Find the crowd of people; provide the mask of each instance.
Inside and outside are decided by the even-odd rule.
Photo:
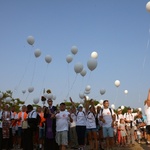
[[[133,113],[130,107],[127,108],[127,112],[123,114],[121,107],[114,111],[113,109],[109,107],[109,100],[103,100],[103,107],[99,106],[95,107],[93,99],[87,101],[85,96],[84,100],[84,104],[79,104],[77,107],[70,96],[70,101],[72,105],[67,110],[64,101],[59,106],[59,108],[53,106],[53,102],[51,99],[47,99],[48,107],[44,106],[38,106],[36,110],[34,110],[32,105],[23,105],[20,112],[15,112],[15,106],[10,107],[6,104],[2,111],[0,107],[0,150],[4,149],[9,150],[14,148],[16,149],[31,150],[35,149],[40,150],[65,150],[68,148],[74,149],[85,150],[87,145],[92,150],[112,150],[116,146],[130,147],[135,145],[136,140],[139,144],[143,140],[145,140],[147,144],[150,144],[150,93],[148,97],[144,104],[144,116],[141,110]]]

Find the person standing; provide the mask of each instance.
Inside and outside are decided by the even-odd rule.
[[[67,110],[66,112],[66,107],[65,103],[61,103],[60,106],[60,112],[59,112],[55,114],[53,114],[56,119],[56,142],[58,143],[59,147],[60,150],[66,150],[66,146],[68,145],[68,136],[69,122],[72,122],[73,121],[71,117],[69,112]]]
[[[44,150],[57,150],[59,149],[58,145],[55,140],[56,132],[56,118],[52,118],[51,116],[57,112],[57,107],[55,106],[53,106],[53,102],[52,99],[48,99],[47,101],[48,105],[48,107],[46,107],[44,112],[45,124],[45,133],[44,146]]]
[[[99,114],[99,118],[101,122],[102,120],[103,124],[102,125],[103,137],[106,144],[106,148],[109,149],[113,149],[114,143],[114,127],[113,129],[115,120],[115,114],[113,110],[114,109],[109,108],[109,102],[108,100],[104,100],[103,103],[103,107],[105,108],[102,108]]]
[[[44,133],[45,132],[44,129],[45,120],[43,111],[42,110],[41,106],[38,106],[37,108],[37,112],[41,118],[41,119],[40,123],[38,127],[39,127],[38,134],[38,146],[39,150],[42,150],[43,145]]]
[[[11,117],[11,112],[9,110],[9,106],[6,104],[2,113],[2,129],[3,141],[4,147],[6,150],[11,149],[10,141],[11,139],[10,140],[11,135],[10,137],[11,132],[10,131],[11,121],[12,115]]]
[[[2,150],[3,137],[2,134],[2,114],[1,105],[0,108],[0,150]]]
[[[147,140],[147,144],[150,145],[150,90],[149,88],[147,100],[145,100],[144,105],[144,109],[146,117],[146,126]]]
[[[23,124],[27,119],[28,114],[26,113],[26,109],[27,109],[26,105],[23,105],[22,108],[22,112],[21,110],[18,114],[17,123],[18,127],[18,131],[17,136],[18,134],[17,138],[18,148],[21,148],[22,146],[23,141],[22,140],[23,129],[24,131],[23,127],[24,129]]]
[[[134,120],[134,115],[133,115],[130,107],[127,108],[127,113],[124,114],[124,119],[126,124],[127,138],[127,144],[129,147],[131,143],[132,145],[130,146],[134,146],[135,144],[134,128],[135,125]]]
[[[86,117],[87,115],[86,124],[86,128],[87,136],[90,147],[90,149],[98,150],[98,140],[96,124],[96,113],[94,103],[92,99],[88,102],[86,102],[86,107],[85,105],[86,111]]]
[[[33,111],[33,106],[31,105],[27,105],[27,110],[28,116],[27,120],[28,124],[28,128],[26,129],[24,129],[23,136],[23,150],[33,150],[33,134],[36,128],[36,123],[37,113],[34,109]]]

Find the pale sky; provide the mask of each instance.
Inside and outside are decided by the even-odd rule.
[[[116,107],[123,105],[130,106],[134,108],[143,107],[143,102],[147,97],[148,90],[150,87],[150,48],[149,44],[150,36],[150,13],[146,11],[145,7],[148,0],[93,0],[95,1],[89,0],[30,0],[23,1],[15,0],[1,0],[0,5],[0,38],[1,42],[0,47],[0,65],[1,69],[0,80],[0,91],[13,90],[13,98],[19,98],[24,101],[26,101],[26,104],[33,103],[33,99],[41,96],[43,88],[50,89],[56,97],[54,104],[60,103],[70,96],[77,102],[81,101],[78,93],[83,93],[86,86],[91,85],[91,91],[88,95],[89,97],[97,100],[106,99],[110,100],[111,105],[115,103]],[[99,54],[97,60],[98,64],[95,70],[90,71],[87,66],[87,62],[91,56],[90,56],[94,50]],[[76,74],[74,70],[74,65],[79,62],[81,62],[88,73],[83,78],[80,74]],[[75,45],[78,49],[78,53],[73,56],[73,60],[70,64],[66,62],[66,55],[71,54],[71,47]],[[34,37],[35,41],[34,45],[32,46],[27,43],[27,37],[31,35]],[[40,49],[42,54],[39,58],[35,58],[34,52],[37,48]],[[45,55],[50,55],[53,61],[49,64],[45,62]],[[121,83],[118,89],[114,84],[115,80],[119,80]],[[28,88],[31,86],[35,87],[33,93],[28,93]],[[106,93],[103,95],[100,94],[100,89],[105,89]],[[26,90],[26,94],[22,94],[22,90]],[[124,90],[128,90],[128,94],[124,94]]]

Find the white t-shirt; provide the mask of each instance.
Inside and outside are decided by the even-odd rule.
[[[128,121],[132,121],[132,126],[135,126],[135,124],[134,120],[135,114],[129,113],[125,113],[124,115],[124,119],[126,119]],[[127,126],[131,126],[131,124],[130,123],[126,123]]]
[[[146,118],[146,125],[150,125],[150,107],[147,106],[147,103],[144,107]]]
[[[84,111],[79,111],[76,113],[77,119],[76,125],[79,126],[86,126],[86,115]]]
[[[86,127],[87,129],[91,129],[96,128],[96,126],[95,117],[93,113],[89,111],[87,114]]]
[[[32,110],[32,111],[28,113],[28,118],[37,118],[37,112],[34,110]]]
[[[102,124],[102,127],[111,127],[112,125],[112,120],[113,122],[112,117],[113,114],[114,116],[114,112],[113,109],[111,109],[112,113],[111,113],[109,108],[103,108],[103,111],[100,110],[99,117],[102,116],[103,116],[103,118],[105,121],[106,122]],[[101,113],[102,111],[102,115]]]
[[[69,121],[69,117],[68,116],[70,113],[66,111],[60,111],[60,112],[56,114],[56,130],[57,132],[62,131],[66,131],[67,130],[68,132]]]
[[[71,113],[71,117],[73,120],[74,121],[70,123],[70,128],[73,127],[77,126],[76,125],[76,121],[77,117],[74,113]]]

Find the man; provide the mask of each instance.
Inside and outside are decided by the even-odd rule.
[[[146,99],[144,103],[144,107],[146,118],[146,126],[147,140],[147,144],[150,144],[150,88],[149,90],[147,100]]]
[[[112,149],[114,144],[114,133],[113,133],[114,131],[113,126],[114,128],[115,114],[113,110],[114,109],[109,108],[109,102],[108,100],[104,100],[103,104],[104,108],[102,109],[101,110],[99,114],[99,118],[101,122],[102,120],[103,124],[102,125],[103,137],[106,143],[106,149]]]
[[[28,105],[27,108],[28,117],[27,120],[28,124],[28,128],[26,129],[24,129],[23,136],[23,150],[33,150],[33,134],[36,128],[36,123],[37,113],[34,109],[33,111],[33,107],[32,105]]]
[[[37,126],[39,127],[38,130],[39,128],[38,133],[38,142],[39,146],[38,144],[39,150],[42,150],[44,135],[44,131],[45,121],[44,114],[40,105],[39,107],[38,105],[37,110],[38,115],[39,113],[40,119],[41,117],[40,124]]]
[[[58,148],[58,146],[55,140],[56,130],[56,119],[51,117],[53,113],[54,115],[57,111],[57,110],[56,106],[53,106],[53,102],[52,99],[49,99],[47,100],[48,106],[49,107],[45,108],[44,115],[45,120],[46,118],[45,123],[45,137],[44,146],[44,150],[57,150]]]
[[[73,121],[71,117],[69,112],[67,110],[66,112],[66,107],[65,103],[61,103],[60,106],[60,112],[56,113],[54,116],[56,119],[56,141],[58,144],[60,148],[60,150],[66,150],[66,146],[68,145],[68,134],[69,122],[72,122]]]
[[[2,114],[1,105],[0,107],[0,150],[2,150],[2,144],[3,142],[2,143],[3,138],[2,133]]]
[[[127,136],[127,143],[129,147],[131,143],[132,145],[130,146],[134,146],[135,145],[135,141],[134,128],[135,124],[134,121],[134,117],[136,116],[133,115],[130,107],[127,108],[127,113],[124,114],[124,119],[126,124]]]
[[[27,109],[26,105],[23,105],[22,108],[22,112],[21,110],[18,114],[18,119],[17,123],[18,127],[18,134],[17,132],[18,136],[17,138],[18,148],[21,148],[21,143],[24,142],[20,139],[22,139],[22,134],[24,129],[22,128],[23,122],[27,120],[27,116],[26,109]]]

